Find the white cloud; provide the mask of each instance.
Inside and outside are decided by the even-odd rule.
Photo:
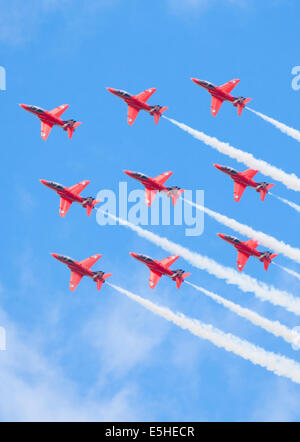
[[[109,396],[102,397],[99,389],[93,388],[83,394],[78,392],[78,386],[66,378],[60,367],[56,366],[47,359],[31,337],[19,331],[16,327],[7,317],[4,312],[0,310],[0,324],[6,328],[7,344],[7,350],[0,352],[0,413],[1,421],[88,421],[103,420],[107,421],[122,420],[136,420],[138,416],[137,409],[137,392],[134,385],[122,385],[119,390]]]

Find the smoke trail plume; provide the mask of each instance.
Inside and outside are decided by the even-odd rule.
[[[248,107],[246,107],[246,109],[260,117],[274,126],[282,132],[287,135],[291,137],[297,141],[300,142],[300,131],[299,131],[284,124],[278,121],[263,114]]]
[[[269,192],[270,196],[271,195],[285,204],[289,206],[295,210],[300,213],[300,206],[295,203],[281,197],[280,197],[273,193]]]
[[[282,355],[267,351],[261,347],[257,346],[230,333],[225,333],[209,324],[206,324],[197,320],[189,318],[180,313],[173,313],[169,308],[162,307],[131,292],[110,283],[108,285],[120,293],[125,295],[131,299],[157,315],[176,325],[184,330],[188,330],[192,334],[198,337],[209,341],[219,348],[222,348],[239,356],[274,373],[279,376],[283,376],[291,380],[296,383],[300,383],[300,366],[297,362]]]
[[[294,330],[290,329],[278,321],[272,321],[268,319],[249,309],[245,308],[226,299],[214,293],[192,283],[186,280],[185,283],[207,296],[211,299],[227,308],[241,317],[245,318],[253,324],[262,328],[277,337],[280,337],[293,346],[300,339],[300,335]]]
[[[300,191],[300,179],[293,173],[289,174],[278,168],[269,164],[265,161],[257,159],[251,154],[236,148],[227,143],[219,141],[217,138],[209,136],[182,123],[170,118],[163,117],[181,129],[207,145],[249,167],[254,169],[258,169],[261,173],[274,179],[285,185],[286,187],[295,191]]]
[[[276,263],[272,263],[274,264],[278,267],[280,268],[289,274],[295,277],[300,280],[300,274],[295,271],[292,270]]]
[[[198,253],[193,252],[186,248],[169,240],[131,223],[121,218],[115,216],[99,208],[98,211],[100,211],[116,221],[134,231],[140,236],[146,239],[173,254],[179,255],[193,266],[206,271],[210,274],[215,276],[220,279],[224,280],[227,284],[238,286],[243,292],[252,293],[260,299],[271,303],[276,306],[280,306],[297,315],[300,315],[300,299],[296,298],[291,294],[285,291],[280,290],[257,280],[249,275],[240,273],[233,269],[222,265],[211,259]]]

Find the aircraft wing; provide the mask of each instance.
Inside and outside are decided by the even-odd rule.
[[[151,88],[135,96],[135,98],[139,99],[141,102],[145,103],[152,95],[156,90],[155,88]]]
[[[72,271],[71,272],[71,276],[69,286],[70,290],[73,291],[75,290],[81,280],[83,276],[83,275],[80,274],[76,272]]]
[[[127,120],[129,125],[133,125],[134,122],[140,110],[132,106],[128,105],[128,109]]]
[[[155,272],[151,270],[150,271],[150,276],[149,285],[151,289],[154,289],[156,286],[162,275],[159,273]]]
[[[102,255],[98,254],[99,255],[94,255],[80,262],[80,263],[84,268],[89,269],[100,259]]]
[[[224,101],[216,97],[212,96],[211,108],[211,112],[213,116],[216,116],[218,113],[223,102]]]
[[[87,180],[86,180],[72,186],[68,188],[69,191],[76,195],[80,194],[85,187],[91,182]]]
[[[69,106],[70,105],[64,104],[60,106],[58,106],[58,107],[54,109],[49,112],[52,116],[54,116],[58,118],[64,113]]]
[[[47,140],[48,137],[50,133],[52,128],[53,128],[53,125],[43,121],[41,123],[41,136],[43,140]]]
[[[64,217],[68,211],[72,203],[72,202],[63,198],[60,198],[60,206],[59,213],[61,217]]]
[[[243,253],[239,251],[238,250],[237,265],[237,269],[240,271],[242,271],[247,262],[249,258],[249,255]]]
[[[245,178],[252,179],[258,172],[258,170],[250,169],[249,169],[245,171],[240,173],[240,175],[244,176]]]
[[[237,85],[240,81],[239,79],[234,79],[226,83],[219,87],[223,92],[230,93]]]
[[[234,198],[236,202],[239,202],[246,188],[246,186],[235,181],[234,184]]]
[[[157,193],[157,191],[156,190],[152,190],[147,188],[145,188],[145,199],[146,205],[150,207],[151,206],[154,199]]]
[[[252,240],[249,240],[243,243],[246,245],[250,247],[251,248],[256,249],[258,247],[259,243],[255,240],[251,239]]]
[[[178,256],[173,255],[171,256],[166,258],[160,261],[160,264],[168,268],[180,257]]]
[[[163,185],[169,178],[173,173],[174,172],[168,171],[170,172],[166,172],[159,175],[154,178],[153,178],[155,182],[161,185]]]

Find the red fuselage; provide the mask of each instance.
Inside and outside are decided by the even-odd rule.
[[[79,262],[72,259],[72,258],[54,253],[50,254],[59,261],[66,265],[70,270],[83,276],[86,276],[91,278],[94,279],[95,275],[93,271],[82,266]],[[102,255],[98,255],[99,257]]]
[[[148,268],[156,273],[167,276],[173,279],[176,278],[178,270],[173,271],[167,267],[163,266],[160,262],[149,257],[144,255],[134,253],[130,253],[130,255],[139,261],[145,264]]]
[[[219,87],[207,81],[194,78],[191,78],[193,82],[207,90],[211,95],[216,97],[223,101],[227,101],[232,103],[235,107],[242,100],[245,98],[241,97],[235,97],[231,95],[231,94],[224,91]]]
[[[84,198],[78,194],[75,194],[70,191],[67,187],[65,187],[58,183],[51,181],[44,180],[40,180],[42,184],[53,190],[61,197],[71,202],[76,202],[82,205],[86,200],[86,198]],[[86,181],[87,184],[89,184],[89,181]]]
[[[231,167],[214,164],[215,167],[219,170],[225,173],[231,177],[234,181],[239,183],[245,186],[249,186],[256,189],[258,193],[263,185],[267,185],[267,183],[258,183],[253,180],[248,178],[244,176],[239,172],[232,168]]]
[[[125,91],[112,88],[107,88],[108,91],[122,99],[123,99],[126,104],[135,108],[139,110],[143,110],[150,113],[153,113],[155,106],[151,106],[146,103],[141,101],[133,95]]]
[[[36,106],[28,105],[24,104],[20,104],[21,107],[25,110],[33,114],[38,117],[41,121],[45,122],[51,125],[55,125],[60,127],[67,131],[68,123],[60,118],[53,115],[48,111],[43,109]]]
[[[124,172],[129,176],[137,180],[142,183],[145,187],[151,190],[155,190],[159,192],[169,192],[170,188],[167,187],[163,184],[158,183],[154,178],[151,178],[142,173],[138,172],[134,172],[125,170]]]
[[[262,262],[266,259],[268,259],[272,255],[271,252],[265,251],[267,252],[262,252],[258,251],[255,247],[251,247],[244,242],[232,236],[218,233],[220,234],[217,235],[222,239],[233,245],[238,251],[244,254],[249,256],[253,256],[257,258]]]

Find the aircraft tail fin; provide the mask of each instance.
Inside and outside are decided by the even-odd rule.
[[[185,278],[186,278],[192,274],[190,273],[183,273],[182,275],[178,276],[176,276],[176,285],[179,290],[181,286],[181,285]]]
[[[240,101],[237,105],[238,115],[241,116],[243,110],[247,103],[251,101],[252,99],[250,98],[246,98],[248,99],[244,99],[241,103]]]
[[[106,273],[108,274],[104,274],[101,279],[99,279],[101,278],[97,279],[97,290],[100,290],[104,282],[108,277],[112,276],[112,274],[110,273]]]
[[[69,140],[70,138],[71,140],[74,133],[76,128],[82,124],[82,122],[78,122],[74,123],[71,127],[70,125],[67,129],[68,133]]]
[[[87,211],[87,216],[90,216],[92,212],[92,211],[96,204],[97,204],[102,200],[96,200],[95,198],[91,204],[87,205],[86,209]]]
[[[180,196],[185,190],[183,189],[171,188],[168,193],[168,197],[171,198],[173,206],[175,206],[177,201],[177,200]]]
[[[260,190],[261,200],[264,201],[265,199],[265,197],[269,190],[271,188],[275,185],[273,184],[268,184],[270,185],[266,186],[266,188]]]
[[[155,122],[156,125],[158,123],[161,116],[163,112],[164,112],[169,108],[167,107],[162,107],[161,109],[153,113],[154,118]]]
[[[273,259],[279,255],[277,254],[271,254],[269,258],[265,258],[264,261],[264,269],[267,271],[270,264]]]

